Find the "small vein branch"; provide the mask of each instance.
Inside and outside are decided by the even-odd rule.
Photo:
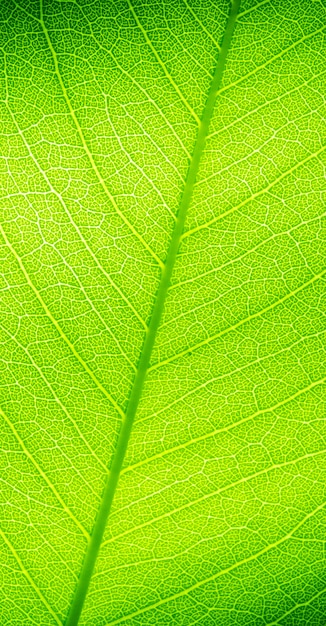
[[[110,192],[103,178],[86,141],[84,134],[70,100],[67,90],[60,72],[57,54],[54,48],[44,21],[43,10],[43,0],[40,0],[40,9],[41,17],[40,21],[45,38],[52,56],[56,75],[65,101],[72,119],[74,123],[82,145],[95,175],[104,192],[109,199],[116,212],[132,233],[136,237],[155,260],[160,267],[164,267],[161,260],[147,243],[145,239],[141,236],[119,208],[114,197]]]

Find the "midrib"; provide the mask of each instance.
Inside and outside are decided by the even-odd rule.
[[[111,466],[101,503],[88,546],[75,593],[65,626],[76,626],[79,620],[103,536],[107,520],[111,507],[129,440],[135,416],[141,396],[148,368],[171,278],[176,259],[188,209],[192,198],[194,186],[206,140],[218,90],[219,90],[240,4],[240,0],[233,0],[231,5],[228,19],[214,74],[198,129],[197,137],[174,227],[153,308],[152,314],[141,352],[137,370],[131,391],[124,420],[122,424]]]

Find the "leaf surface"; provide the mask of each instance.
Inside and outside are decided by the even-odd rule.
[[[130,0],[115,2],[9,0],[2,6],[0,51],[1,61],[1,296],[0,344],[1,490],[1,624],[92,626],[168,624],[322,626],[325,613],[325,309],[325,6],[323,2],[270,0],[233,2]]]

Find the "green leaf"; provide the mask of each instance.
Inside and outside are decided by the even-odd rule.
[[[190,0],[7,0],[2,4],[0,37],[1,183],[1,304],[0,337],[1,501],[0,536],[1,555],[0,622],[2,626],[114,626],[180,625],[223,626],[322,626],[325,621],[326,430],[325,365],[325,5],[323,1],[243,0]]]

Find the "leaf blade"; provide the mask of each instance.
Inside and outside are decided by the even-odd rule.
[[[111,517],[82,619],[84,623],[203,623],[323,623],[322,575],[319,560],[323,524],[323,487],[324,325],[321,305],[324,287],[322,192],[324,158],[322,117],[322,4],[290,3],[284,16],[280,4],[244,0],[199,173],[154,350]],[[3,362],[11,366],[2,374],[1,403],[11,420],[6,429],[4,494],[9,504],[2,519],[23,568],[7,561],[3,622],[50,623],[42,597],[17,606],[17,589],[24,590],[24,568],[54,614],[54,619],[64,622],[85,550],[127,405],[129,392],[158,286],[158,266],[163,264],[195,136],[210,81],[216,45],[225,24],[225,3],[191,6],[181,0],[168,9],[160,4],[98,4],[100,19],[87,4],[45,2],[43,17],[36,2],[8,4],[10,20],[5,21],[4,148],[3,230],[8,243],[3,247],[8,282],[3,288]]]

